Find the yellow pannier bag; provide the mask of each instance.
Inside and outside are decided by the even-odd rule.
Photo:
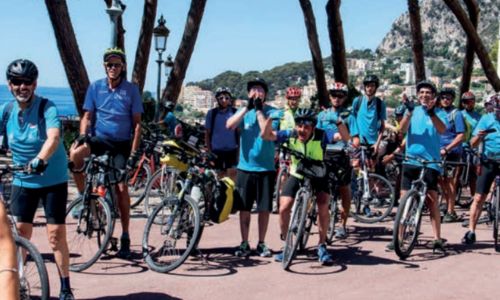
[[[178,159],[177,153],[185,152],[183,153],[191,154],[180,146],[173,140],[169,140],[162,143],[162,145],[165,151],[165,155],[160,158],[160,163],[167,165],[176,169],[182,172],[188,171],[188,164]]]
[[[221,223],[227,220],[232,210],[234,200],[235,184],[229,177],[225,177],[220,180],[212,199],[210,206],[210,220],[216,223]]]

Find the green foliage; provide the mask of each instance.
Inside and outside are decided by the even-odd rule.
[[[499,43],[497,42],[495,43],[494,43],[491,50],[489,54],[491,59],[496,67],[497,67],[497,60],[499,48]]]
[[[358,59],[367,59],[371,60],[375,59],[375,53],[370,49],[355,49],[350,52],[349,51],[346,55],[347,58]]]

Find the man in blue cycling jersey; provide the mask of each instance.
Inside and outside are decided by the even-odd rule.
[[[61,281],[60,299],[73,299],[69,277],[69,254],[66,236],[65,216],[68,191],[67,161],[66,154],[60,135],[61,131],[61,125],[56,107],[52,101],[42,98],[34,93],[37,86],[38,70],[34,63],[25,59],[18,59],[9,64],[6,74],[9,89],[16,100],[4,105],[0,111],[0,118],[5,117],[5,111],[10,105],[10,113],[7,120],[0,120],[0,124],[6,124],[6,133],[14,164],[28,166],[28,172],[14,173],[12,196],[10,207],[12,213],[16,220],[16,225],[20,234],[27,239],[31,238],[33,231],[33,221],[40,199],[43,203],[47,225],[47,229],[49,244],[53,251]]]
[[[481,171],[476,184],[477,189],[474,196],[474,200],[470,208],[470,213],[469,230],[461,241],[466,244],[474,244],[476,240],[475,228],[483,207],[483,204],[490,190],[492,184],[495,179],[500,173],[500,97],[495,97],[493,102],[494,112],[483,115],[473,132],[473,137],[470,142],[472,147],[477,147],[482,141],[483,145],[483,150],[481,156]]]
[[[70,160],[74,163],[74,168],[79,169],[83,168],[83,160],[92,153],[97,155],[101,155],[107,152],[113,157],[114,168],[125,169],[130,154],[138,149],[140,142],[141,129],[140,124],[143,111],[142,103],[138,87],[134,84],[127,81],[125,77],[126,63],[125,53],[120,48],[111,48],[105,51],[103,58],[104,66],[107,77],[92,83],[88,88],[83,108],[85,112],[80,123],[80,138],[73,144],[70,154]],[[130,247],[129,227],[130,219],[130,198],[126,182],[121,181],[116,185],[122,230],[120,249],[117,255],[122,258],[129,258],[131,254]],[[80,193],[84,190],[84,178],[82,173],[74,173],[75,183]],[[87,138],[88,134],[92,137]]]

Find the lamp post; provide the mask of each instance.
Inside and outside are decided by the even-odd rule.
[[[123,12],[121,0],[113,0],[111,6],[108,8],[106,10],[110,18],[112,24],[111,29],[111,47],[116,47],[117,43],[117,22],[118,18]]]
[[[168,55],[167,60],[166,60],[164,65],[165,69],[165,75],[168,82],[169,76],[170,78],[170,73],[174,65],[174,63],[171,55]]]
[[[155,44],[155,48],[159,55],[156,61],[158,64],[158,73],[156,105],[155,108],[155,115],[154,119],[156,123],[159,118],[160,107],[161,97],[161,66],[164,61],[162,59],[162,53],[165,52],[167,39],[170,31],[165,25],[166,22],[162,14],[158,21],[158,25],[154,28],[153,32]]]

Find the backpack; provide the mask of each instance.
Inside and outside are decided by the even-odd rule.
[[[380,98],[376,97],[375,96],[376,106],[377,120],[380,121],[382,120],[382,101]],[[360,96],[356,98],[356,106],[353,106],[352,111],[353,114],[356,119],[361,105],[362,100],[362,96]]]
[[[212,116],[211,119],[211,124],[209,138],[209,142],[211,143],[214,130],[214,128],[216,117],[219,111],[219,110],[218,106],[211,111]],[[235,139],[237,144],[239,144],[239,135],[238,130],[234,130],[235,134]],[[234,115],[236,113],[237,109],[233,107],[230,108]]]
[[[463,117],[464,127],[464,131],[465,141],[468,141],[470,138],[472,134],[472,128],[470,124],[468,122],[465,117]],[[456,133],[455,122],[455,120],[457,113],[462,113],[456,108],[455,107],[449,115],[448,113],[448,121],[452,127],[454,132],[455,133]]]
[[[5,150],[9,149],[8,141],[7,128],[7,124],[14,105],[14,100],[6,104],[2,116],[2,121],[0,124],[0,149]],[[39,131],[42,135],[44,140],[47,138],[46,133],[46,126],[45,119],[44,115],[45,107],[48,101],[46,98],[41,98],[41,100],[38,111],[38,127]]]
[[[228,177],[224,177],[217,183],[210,206],[209,212],[210,220],[216,223],[222,223],[228,219],[233,207],[234,196],[235,190],[235,183]]]

